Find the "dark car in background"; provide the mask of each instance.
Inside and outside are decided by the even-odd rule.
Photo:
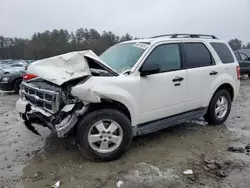
[[[248,75],[249,79],[250,77],[250,49],[239,49],[241,50],[234,51],[236,57],[240,66],[240,71],[241,75]]]
[[[19,72],[15,72],[6,74],[0,74],[0,90],[5,91],[15,91],[15,93],[18,93],[20,88],[20,85],[23,80],[23,79],[22,75],[26,72],[22,71],[17,71]]]

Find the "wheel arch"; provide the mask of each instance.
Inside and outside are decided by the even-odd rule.
[[[18,78],[14,78],[12,81],[12,87],[14,87],[14,83],[18,80],[23,80],[22,77],[16,77]]]
[[[130,112],[127,106],[120,102],[112,99],[108,99],[102,98],[100,103],[92,103],[88,104],[88,112],[92,112],[98,109],[110,108],[119,110],[120,111],[126,115],[132,124],[132,117]]]
[[[99,85],[94,86],[96,87],[91,87],[87,85],[83,86],[79,85],[72,88],[72,92],[73,96],[75,96],[79,98],[87,105],[92,108],[97,106],[99,108],[104,108],[102,107],[111,108],[109,107],[118,109],[124,113],[130,119],[132,127],[136,126],[138,119],[138,104],[136,99],[131,93],[124,89],[120,87],[113,85],[107,85],[101,84]]]
[[[211,100],[216,93],[218,91],[222,89],[224,89],[228,91],[231,97],[232,102],[233,101],[235,96],[235,92],[233,86],[229,83],[224,83],[222,84],[218,87],[217,88],[213,93],[214,94],[210,97],[209,104]]]

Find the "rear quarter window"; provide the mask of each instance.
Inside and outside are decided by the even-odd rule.
[[[223,43],[219,43],[213,42],[209,44],[211,44],[211,45],[217,53],[220,58],[223,64],[224,63],[234,63],[234,59],[232,54],[227,45]]]

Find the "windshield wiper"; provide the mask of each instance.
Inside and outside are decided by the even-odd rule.
[[[122,73],[125,75],[130,75],[131,74],[131,70],[130,69],[125,71]]]

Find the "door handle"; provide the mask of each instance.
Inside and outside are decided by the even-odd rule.
[[[217,75],[218,73],[219,72],[212,70],[214,71],[212,71],[208,74],[213,75]]]
[[[172,81],[174,82],[183,81],[185,79],[182,77],[177,77],[179,76],[175,77]]]

